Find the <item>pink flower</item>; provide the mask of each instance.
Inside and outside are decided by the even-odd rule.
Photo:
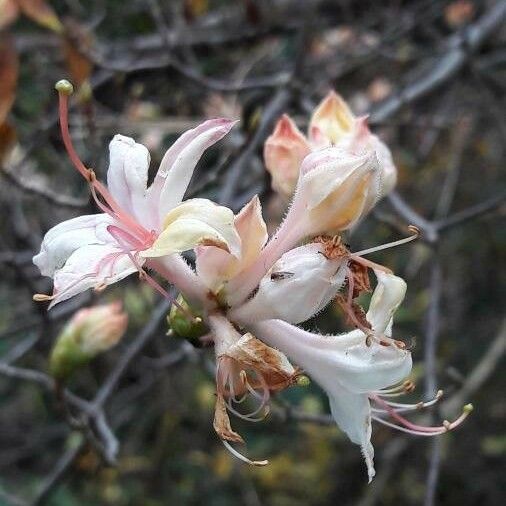
[[[302,162],[309,153],[322,149],[332,147],[341,148],[341,157],[368,155],[376,157],[379,166],[380,186],[379,196],[386,195],[395,185],[397,172],[389,149],[378,137],[369,131],[366,117],[356,118],[344,100],[332,90],[315,110],[310,121],[307,138],[303,135],[289,116],[285,115],[279,120],[272,135],[267,140],[264,147],[264,159],[267,170],[271,173],[273,189],[288,199],[294,194]]]

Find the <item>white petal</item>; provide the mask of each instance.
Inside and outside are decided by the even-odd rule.
[[[186,132],[172,145],[163,158],[153,184],[149,191],[149,199],[159,201],[158,219],[162,220],[168,212],[181,202],[191,179],[195,167],[205,150],[225,136],[236,122],[223,118],[206,121],[197,127]]]
[[[109,244],[98,245],[94,244],[80,247],[72,253],[62,268],[57,270],[54,275],[54,293],[55,297],[50,304],[50,308],[56,304],[76,295],[86,290],[103,284],[108,285],[117,282],[137,270],[135,266],[130,259],[121,249]]]
[[[343,432],[345,432],[351,441],[361,446],[362,451],[367,467],[369,482],[373,479],[375,473],[373,460],[374,454],[374,450],[370,440],[372,431],[370,405],[369,400],[366,394],[356,394],[348,391],[336,382],[331,390],[326,390],[329,397],[330,407],[332,415],[337,424]]]
[[[378,282],[372,297],[367,315],[367,319],[371,324],[373,329],[380,334],[385,334],[387,330],[391,326],[393,315],[403,300],[405,295],[407,286],[404,280],[400,277],[377,270],[375,272]]]
[[[108,189],[121,207],[130,214],[136,217],[145,225],[152,210],[146,210],[146,198],[148,174],[150,156],[146,147],[141,144],[135,142],[132,138],[121,135],[115,135],[109,146],[110,156],[110,163],[107,176]]]
[[[182,203],[167,214],[164,221],[163,230],[150,249],[140,252],[144,258],[163,256],[188,250],[202,244],[207,245],[213,245],[223,249],[238,257],[240,256],[240,239],[234,226],[234,216],[232,211],[225,207],[217,205],[206,199],[191,199]]]
[[[292,323],[303,322],[325,307],[336,294],[343,284],[345,275],[345,266],[341,260],[328,260],[321,254],[322,250],[321,245],[313,243],[293,249],[283,255],[261,281],[257,292],[254,297],[229,314],[232,319],[244,325],[261,320],[272,319],[279,319]]]
[[[39,269],[44,276],[53,276],[56,270],[62,267],[65,263],[70,255],[77,249],[85,245],[98,244],[105,244],[113,240],[106,228],[113,223],[112,218],[105,214],[90,215],[80,216],[63,222],[50,229],[46,234],[43,240],[39,254],[33,258],[33,262]]]
[[[250,325],[250,329],[257,337],[271,346],[278,348],[294,362],[301,366],[325,388],[337,381],[349,390],[356,393],[365,393],[381,389],[399,382],[406,378],[410,373],[412,362],[410,353],[395,346],[383,346],[374,341],[370,346],[366,346],[364,333],[358,329],[341,335],[325,336],[309,332],[279,320],[268,320]]]

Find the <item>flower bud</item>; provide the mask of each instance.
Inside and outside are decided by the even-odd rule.
[[[305,232],[309,235],[316,235],[321,233],[332,234],[350,228],[373,207],[380,195],[381,189],[381,175],[377,157],[374,153],[368,152],[355,154],[346,149],[331,147],[313,153],[307,156],[302,164],[300,176],[293,204],[294,208],[305,207],[304,215],[307,222],[307,228]]]
[[[273,189],[278,192],[286,198],[290,197],[295,191],[299,172],[302,168],[301,164],[306,155],[330,148],[339,148],[345,161],[350,156],[365,156],[376,160],[380,185],[377,197],[381,198],[395,187],[397,171],[390,150],[377,136],[371,133],[367,125],[367,117],[356,117],[347,104],[337,93],[331,90],[315,110],[310,121],[307,138],[299,131],[292,120],[285,114],[278,123],[272,135],[267,139],[264,150],[264,159],[267,170],[271,173]]]
[[[310,146],[304,136],[298,129],[294,122],[287,115],[283,115],[276,125],[275,129],[271,136],[267,139],[264,148],[264,159],[266,168],[272,176],[272,189],[288,199],[292,195],[298,179],[300,166],[304,158],[310,151]]]
[[[209,332],[209,330],[196,310],[190,307],[188,303],[180,293],[176,300],[178,304],[173,304],[167,317],[167,322],[174,334],[178,337],[186,339],[196,346],[200,346],[199,338]],[[189,317],[193,314],[194,318]]]
[[[110,304],[83,309],[76,313],[64,328],[58,337],[51,352],[49,367],[51,375],[60,381],[66,379],[78,368],[86,364],[97,355],[115,346],[125,332],[129,317],[123,312],[120,302]]]

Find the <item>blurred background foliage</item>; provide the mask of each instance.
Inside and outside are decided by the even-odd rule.
[[[187,0],[175,1],[0,0],[0,362],[0,487],[0,504],[101,505],[267,505],[278,506],[430,504],[453,505],[496,505],[504,503],[505,436],[504,328],[504,189],[506,46],[504,22],[489,30],[483,20],[493,12],[504,20],[505,2],[460,0],[447,1]],[[212,431],[214,392],[212,352],[169,337],[158,296],[132,278],[99,294],[88,293],[51,311],[31,300],[32,293],[51,290],[30,262],[46,230],[60,221],[94,209],[79,177],[70,169],[57,128],[54,81],[68,76],[78,89],[71,113],[71,126],[81,157],[103,177],[106,172],[109,141],[116,132],[132,136],[149,147],[154,171],[165,151],[180,133],[207,117],[226,116],[243,119],[232,134],[200,162],[190,192],[225,202],[237,211],[254,193],[260,193],[271,229],[279,222],[284,206],[272,192],[261,158],[261,144],[282,112],[290,112],[304,129],[311,110],[329,89],[336,88],[359,114],[371,113],[373,127],[391,147],[399,172],[398,195],[384,202],[346,239],[355,250],[395,239],[412,220],[409,209],[429,223],[418,243],[376,254],[373,258],[407,279],[409,292],[396,318],[395,337],[414,341],[414,378],[420,385],[412,399],[419,400],[435,378],[450,401],[435,417],[453,417],[463,402],[474,402],[475,411],[462,428],[433,442],[374,426],[378,476],[368,486],[359,449],[327,422],[327,400],[317,386],[293,387],[275,398],[270,416],[259,425],[233,421],[248,442],[248,455],[271,460],[266,468],[250,468],[233,459]],[[130,362],[104,409],[121,446],[117,466],[106,465],[84,435],[68,427],[50,390],[19,371],[47,371],[47,354],[57,332],[77,307],[121,298],[131,319],[126,339],[71,380],[70,390],[91,400],[137,335],[159,314],[152,337]],[[334,333],[346,329],[336,305],[305,325]],[[430,493],[430,471],[439,471],[438,487]],[[453,69],[452,58],[462,50],[463,62]],[[281,111],[272,105],[286,91]]]

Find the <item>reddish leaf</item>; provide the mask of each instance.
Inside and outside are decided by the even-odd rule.
[[[74,85],[80,88],[87,82],[91,74],[93,66],[89,59],[85,54],[91,47],[92,43],[92,35],[74,20],[65,20],[66,33],[70,35],[63,38],[63,49],[66,65]]]
[[[7,34],[0,35],[0,125],[4,123],[7,116],[14,102],[15,97],[18,73],[18,59],[12,38]]]

